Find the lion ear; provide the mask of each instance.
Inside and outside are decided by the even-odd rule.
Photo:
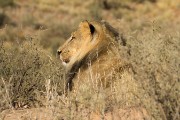
[[[95,27],[87,21],[84,21],[80,23],[79,27],[81,31],[82,35],[82,36],[87,37],[88,36],[92,36],[93,35],[95,31]]]
[[[91,24],[89,24],[90,31],[92,35],[93,35],[95,31],[95,27]]]

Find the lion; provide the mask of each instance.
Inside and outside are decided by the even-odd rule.
[[[77,30],[71,34],[71,36],[58,50],[58,54],[66,69],[67,73],[67,85],[71,91],[75,85],[75,83],[76,79],[83,78],[85,78],[89,73],[89,66],[90,66],[92,73],[91,73],[93,76],[100,77],[101,81],[100,83],[103,87],[107,87],[109,84],[108,77],[109,77],[116,71],[122,71],[127,68],[130,67],[130,64],[126,64],[120,59],[119,52],[118,48],[119,44],[117,39],[119,38],[119,33],[112,27],[107,23],[103,21],[102,22],[92,21],[91,22],[87,21],[82,21],[84,22],[81,22]]]
[[[128,61],[124,56],[124,54],[120,54],[122,51],[121,47],[126,45],[126,41],[122,39],[119,33],[108,23],[104,21],[99,22],[97,21],[89,21],[85,20],[80,23],[77,30],[71,34],[71,37],[57,50],[59,57],[66,69],[66,89],[72,92],[82,88],[84,90],[80,92],[76,92],[76,95],[80,93],[79,97],[80,96],[87,96],[88,92],[92,90],[91,88],[83,87],[86,82],[90,86],[95,87],[99,89],[104,88],[106,89],[106,95],[111,97],[113,92],[108,91],[113,91],[114,87],[116,89],[114,95],[118,97],[121,104],[124,100],[124,103],[127,103],[127,107],[122,108],[127,112],[128,116],[134,117],[134,114],[139,114],[141,119],[149,119],[151,118],[147,110],[144,106],[137,106],[143,103],[140,102],[146,94],[139,85],[132,75],[134,73],[132,65]],[[108,101],[112,104],[111,102],[113,98],[107,97],[99,102],[99,106],[104,105],[103,100]],[[94,95],[91,98],[96,100],[100,98]],[[129,114],[128,111],[136,111]],[[124,53],[128,54],[128,51]],[[118,82],[114,82],[115,79]],[[103,94],[99,96],[104,96]]]

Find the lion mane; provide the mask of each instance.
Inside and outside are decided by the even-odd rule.
[[[85,79],[89,74],[89,68],[91,68],[91,74],[99,78],[101,82],[97,83],[106,87],[110,84],[110,79],[108,82],[108,78],[116,71],[118,71],[122,72],[124,69],[129,67],[129,64],[125,64],[120,58],[119,52],[118,47],[119,49],[119,42],[123,44],[124,42],[122,38],[121,41],[118,41],[120,37],[118,32],[111,26],[106,22],[104,21],[99,22],[95,21],[84,21],[79,24],[79,25],[78,29],[74,32],[72,33],[70,38],[58,49],[58,53],[60,57],[60,58],[65,66],[67,75],[66,76],[67,82],[66,87],[70,89],[74,88],[75,84],[75,81],[77,81],[77,79]]]

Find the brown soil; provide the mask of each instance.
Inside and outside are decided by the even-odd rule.
[[[2,116],[1,114],[3,120],[27,120],[25,119],[30,120],[50,120],[52,119],[52,115],[51,111],[45,108],[32,108],[30,109],[14,110],[6,110],[2,112]]]
[[[84,120],[119,120],[149,120],[150,118],[145,109],[138,107],[134,108],[122,109],[117,109],[112,111],[114,112],[108,112],[104,114],[105,115],[95,113],[91,113],[90,117],[86,117],[88,116],[81,118]],[[56,116],[53,111],[47,108],[31,108],[31,109],[13,110],[6,110],[1,113],[2,119],[5,120],[52,120],[57,117],[54,116]],[[62,120],[66,120],[66,118],[60,117]]]

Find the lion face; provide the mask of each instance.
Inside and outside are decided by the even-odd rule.
[[[58,49],[58,53],[61,60],[63,64],[64,65],[68,64],[71,60],[71,59],[73,56],[74,55],[79,51],[80,47],[82,42],[81,42],[82,40],[80,36],[75,32],[74,32],[68,40]]]
[[[58,49],[58,54],[62,62],[66,67],[69,66],[73,65],[76,61],[80,61],[85,56],[91,52],[93,48],[94,50],[97,45],[97,41],[96,40],[99,35],[97,30],[96,30],[95,26],[86,21],[82,21],[84,22],[81,22],[77,30],[78,31],[76,31],[72,33],[70,38]]]

